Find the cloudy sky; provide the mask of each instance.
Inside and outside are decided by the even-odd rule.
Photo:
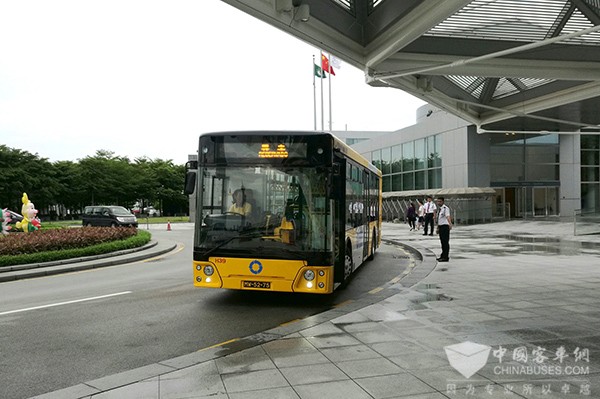
[[[179,164],[185,162],[189,153],[195,152],[199,133],[214,131],[261,129],[313,130],[312,55],[319,56],[319,50],[218,0],[141,1],[136,0],[72,1],[59,0],[27,1],[0,0],[0,144],[29,151],[51,160],[77,160],[104,148],[121,156],[172,159]],[[372,88],[365,84],[363,72],[344,63],[332,81],[333,130],[396,130],[415,123],[415,109],[424,103],[398,90],[387,88]]]

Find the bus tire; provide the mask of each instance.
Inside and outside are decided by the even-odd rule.
[[[349,281],[352,274],[353,266],[353,261],[351,247],[349,244],[346,248],[344,259],[345,264],[344,265],[344,279],[341,285],[343,289],[347,286]]]
[[[377,239],[376,235],[375,230],[373,230],[373,234],[372,236],[370,253],[369,257],[367,258],[370,262],[371,261],[373,260],[375,256]]]

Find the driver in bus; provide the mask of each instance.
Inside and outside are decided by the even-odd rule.
[[[249,216],[252,212],[252,205],[246,201],[245,189],[236,189],[232,195],[233,199],[233,203],[229,209],[229,212],[236,213],[245,216]]]

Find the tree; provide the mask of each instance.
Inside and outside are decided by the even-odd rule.
[[[136,201],[142,200],[146,206],[152,204],[168,215],[178,213],[186,213],[188,208],[188,199],[182,192],[185,171],[183,165],[176,165],[170,160],[139,158],[132,162],[126,157],[116,156],[112,151],[98,150],[94,156],[88,156],[77,161],[60,161],[52,163],[36,154],[0,145],[0,208],[5,206],[20,213],[22,192],[27,192],[29,197],[42,214],[56,211],[74,213],[80,213],[85,206],[97,204],[120,205],[131,208]]]
[[[42,158],[29,152],[10,148],[4,145],[0,145],[0,206],[7,207],[20,213],[22,203],[21,202],[22,194],[26,191],[31,201],[35,203],[37,209],[43,209],[56,202],[58,186],[55,179],[56,171],[53,165],[46,158]]]

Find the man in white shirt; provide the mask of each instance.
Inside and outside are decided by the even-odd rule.
[[[428,235],[428,226],[430,226],[430,231],[429,235],[433,237],[434,223],[434,218],[436,210],[436,205],[434,204],[431,196],[426,196],[426,202],[424,205],[424,235]]]
[[[442,197],[437,198],[437,203],[439,208],[437,214],[437,228],[440,239],[441,244],[442,252],[440,256],[437,260],[439,262],[445,262],[449,261],[449,245],[450,231],[452,227],[451,213],[449,207],[444,204],[444,198]]]

